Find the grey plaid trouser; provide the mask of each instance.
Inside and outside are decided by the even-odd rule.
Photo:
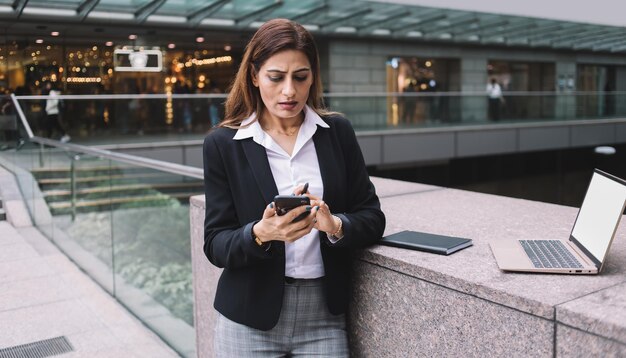
[[[323,284],[321,279],[313,280],[297,280],[293,283],[286,283],[282,309],[278,323],[275,327],[268,331],[257,330],[234,322],[221,315],[218,315],[214,339],[215,356],[219,358],[226,357],[294,357],[298,356],[339,357],[349,357],[349,352],[345,319],[345,315],[332,315],[328,311],[323,290]]]

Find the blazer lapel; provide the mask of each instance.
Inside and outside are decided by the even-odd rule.
[[[333,154],[332,145],[330,138],[330,130],[322,127],[318,127],[313,138],[319,164],[322,179],[324,187],[323,199],[328,202],[335,197],[336,182],[333,179],[333,173],[336,173],[335,163],[338,158]]]
[[[261,192],[266,204],[273,201],[278,192],[269,164],[269,162],[264,148],[250,138],[241,141],[242,143],[243,149],[257,184]]]

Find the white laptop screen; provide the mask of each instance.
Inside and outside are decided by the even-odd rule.
[[[587,251],[593,255],[598,261],[603,262],[617,225],[624,209],[624,205],[626,201],[626,187],[623,183],[598,173],[594,172],[574,226],[572,232],[572,237],[585,247]]]

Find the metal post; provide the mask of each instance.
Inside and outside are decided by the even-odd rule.
[[[74,222],[76,217],[76,181],[75,160],[79,160],[79,156],[72,156],[71,159],[70,173],[71,177],[70,176],[71,183],[70,181],[71,191],[71,218],[72,222]]]
[[[41,168],[44,167],[44,160],[43,156],[44,150],[44,144],[40,143],[39,156],[39,164]]]

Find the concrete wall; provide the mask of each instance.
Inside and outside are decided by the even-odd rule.
[[[356,132],[367,166],[407,165],[442,160],[508,153],[518,153],[543,150],[554,150],[626,143],[626,119],[571,121],[527,124],[522,123],[510,124],[463,126],[415,129],[370,131]],[[149,143],[142,147],[137,144],[127,147],[120,145],[103,146],[102,148],[201,168],[202,164],[202,140],[153,145]]]
[[[356,253],[353,263],[352,301],[349,316],[349,332],[352,355],[357,357],[466,356],[470,357],[497,356],[523,357],[586,356],[618,357],[626,354],[626,309],[623,298],[626,294],[626,226],[622,225],[617,231],[605,269],[599,276],[551,275],[509,273],[499,270],[490,248],[489,242],[530,237],[567,238],[577,213],[575,208],[372,177],[387,219],[386,235],[405,230],[412,230],[471,238],[474,245],[450,256],[442,256],[416,251],[376,245]],[[191,198],[192,258],[194,280],[196,332],[199,357],[211,357],[215,312],[211,304],[219,271],[209,264],[202,251],[202,222],[204,211],[204,196]]]

